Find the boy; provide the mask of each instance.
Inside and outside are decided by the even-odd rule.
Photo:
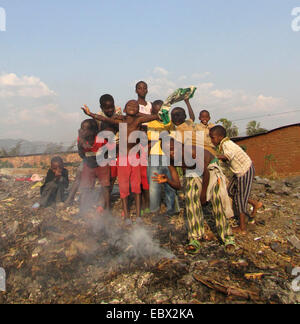
[[[235,174],[229,186],[228,192],[232,196],[234,204],[234,210],[238,213],[240,221],[240,225],[235,231],[240,232],[246,235],[246,216],[249,216],[247,210],[248,202],[253,205],[254,211],[251,217],[254,217],[258,209],[262,207],[261,203],[254,200],[249,200],[253,181],[255,174],[254,166],[251,159],[242,148],[233,142],[227,137],[227,133],[224,127],[220,126],[216,126],[210,130],[210,137],[214,145],[219,148],[221,155],[217,156],[219,160],[229,163],[230,170]]]
[[[137,218],[140,218],[141,212],[141,170],[140,165],[134,166],[131,162],[132,159],[136,159],[138,155],[130,153],[130,150],[136,146],[136,143],[129,143],[128,139],[131,134],[136,131],[139,131],[142,124],[159,119],[159,115],[153,116],[152,115],[139,117],[139,105],[138,101],[132,100],[126,104],[125,108],[126,116],[119,117],[118,119],[104,117],[91,113],[86,105],[83,109],[84,113],[93,118],[100,121],[109,123],[113,125],[118,125],[122,123],[127,125],[126,144],[127,142],[127,156],[124,155],[120,152],[117,165],[118,167],[118,175],[120,192],[123,208],[123,216],[127,221],[130,220],[128,209],[128,198],[130,194],[129,187],[131,183],[132,192],[135,194],[136,210]]]
[[[97,142],[98,127],[97,122],[92,119],[88,119],[83,122],[79,131],[78,148],[79,155],[83,158],[83,163],[80,180],[80,186],[82,193],[82,202],[89,202],[91,191],[95,188],[96,179],[98,179],[103,189],[104,195],[104,207],[99,205],[97,211],[101,214],[105,209],[110,210],[110,166],[99,166],[96,159],[96,155],[99,150],[105,144]]]
[[[193,145],[197,145],[196,140],[196,135],[197,127],[195,123],[195,116],[189,100],[188,98],[185,102],[187,106],[189,113],[190,119],[187,120],[187,118],[186,113],[184,109],[178,107],[173,109],[171,113],[171,118],[176,130],[177,131],[181,133],[183,141],[186,144]],[[193,133],[189,134],[185,132]]]
[[[115,105],[114,99],[111,95],[107,94],[102,96],[101,96],[99,101],[100,103],[101,112],[98,114],[108,117],[110,117],[122,115],[121,109],[120,108],[116,108]],[[71,205],[74,200],[76,194],[79,188],[82,169],[83,165],[81,165],[78,169],[75,181],[72,187],[68,198],[66,201],[66,205]],[[117,171],[116,167],[112,166],[111,167],[111,188],[110,190],[112,191],[115,182],[117,177]],[[98,132],[102,131],[107,129],[108,126],[111,127],[111,125],[104,124],[100,122],[98,122]],[[117,133],[116,131],[116,143],[118,139]],[[82,158],[84,159],[85,155]],[[79,133],[79,137],[80,139],[80,135]]]
[[[150,158],[148,170],[148,175],[150,194],[150,209],[151,213],[157,213],[160,211],[162,198],[162,190],[164,187],[165,195],[165,201],[167,209],[167,215],[172,216],[177,212],[175,206],[177,201],[176,196],[176,191],[173,186],[166,182],[162,182],[154,181],[153,178],[156,174],[165,174],[169,178],[171,174],[166,162],[166,157],[161,147],[161,143],[159,139],[161,133],[165,131],[170,132],[173,126],[171,122],[166,125],[159,121],[153,121],[148,124],[148,139],[153,146],[149,148],[150,154]],[[163,105],[163,101],[157,99],[152,105],[152,114],[157,115]]]
[[[140,113],[147,115],[151,115],[152,104],[151,103],[146,101],[146,97],[148,93],[148,86],[146,82],[142,81],[141,81],[136,84],[136,92],[138,96],[138,101],[140,109]]]
[[[184,144],[175,140],[171,137],[165,137],[163,149],[169,152],[171,160],[171,165],[176,166],[179,162],[183,164],[183,170],[192,172],[195,171],[195,167],[190,167],[185,164],[187,159],[193,156],[196,160],[197,165],[201,166],[203,170],[201,176],[198,172],[191,176],[185,176],[184,187],[186,207],[186,213],[188,229],[188,235],[189,243],[187,247],[187,252],[191,254],[196,254],[201,251],[201,240],[209,240],[209,237],[205,235],[204,218],[202,207],[207,201],[211,201],[213,208],[213,212],[216,222],[217,231],[222,241],[225,245],[226,252],[231,253],[235,248],[235,241],[230,227],[227,218],[234,216],[232,210],[224,207],[228,202],[229,198],[227,194],[225,177],[218,165],[217,160],[209,151],[205,150],[203,155],[197,156],[197,150],[196,146],[189,146],[189,150],[184,149]],[[181,156],[176,157],[175,153],[177,149],[181,149]],[[175,179],[173,174],[171,182],[168,176],[168,183],[172,185]]]
[[[203,131],[204,133],[204,143],[205,149],[209,150],[212,154],[215,154],[216,153],[215,148],[216,147],[212,144],[210,136],[210,129],[211,129],[216,126],[208,121],[212,120],[211,119],[210,113],[206,110],[202,110],[204,111],[201,111],[199,116],[200,124],[197,125],[197,130],[199,131]]]
[[[56,156],[51,161],[51,167],[48,171],[46,179],[44,184],[40,190],[41,194],[40,205],[42,207],[48,207],[54,203],[63,203],[65,199],[65,190],[68,188],[69,184],[68,171],[64,167],[64,163],[61,157]]]

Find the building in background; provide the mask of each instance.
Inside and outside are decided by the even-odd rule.
[[[245,149],[247,153],[251,158],[253,160],[256,171],[256,175],[261,176],[271,176],[283,178],[293,176],[300,176],[300,123],[296,124],[285,126],[269,131],[266,133],[245,137],[234,138],[233,141]]]

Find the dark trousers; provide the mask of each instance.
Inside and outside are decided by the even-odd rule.
[[[45,186],[41,195],[40,203],[41,207],[47,207],[55,203],[60,203],[65,201],[65,189],[64,184],[59,182],[52,181],[48,183]]]

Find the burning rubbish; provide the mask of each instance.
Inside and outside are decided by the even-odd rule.
[[[213,235],[211,241],[204,242],[199,255],[195,256],[188,255],[185,250],[186,228],[183,219],[183,208],[180,215],[169,218],[163,215],[155,217],[150,215],[143,217],[143,223],[127,227],[120,224],[118,216],[121,205],[119,198],[114,196],[112,214],[100,217],[92,212],[86,217],[82,217],[79,212],[79,202],[67,208],[32,210],[32,206],[39,196],[39,188],[30,189],[32,184],[25,182],[16,182],[13,176],[1,176],[0,194],[3,198],[0,203],[0,224],[1,228],[0,243],[0,267],[6,271],[6,292],[0,292],[1,303],[154,303],[262,303],[299,303],[299,295],[292,290],[293,276],[293,269],[300,266],[300,260],[296,237],[299,233],[299,200],[293,198],[294,192],[298,192],[300,183],[295,180],[288,196],[269,192],[263,200],[265,208],[259,212],[255,225],[250,225],[248,236],[238,235],[236,239],[240,249],[232,256],[228,256]],[[209,208],[205,211],[207,223],[206,227],[215,233],[214,220],[209,216]],[[254,186],[254,195],[259,195],[263,186],[258,179]],[[74,180],[73,171],[70,179]]]

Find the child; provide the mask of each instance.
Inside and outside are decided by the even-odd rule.
[[[250,158],[242,148],[233,142],[227,137],[227,133],[224,127],[220,126],[216,126],[210,130],[210,136],[213,144],[218,147],[222,155],[218,155],[218,159],[229,163],[230,170],[234,173],[234,176],[228,190],[233,199],[235,211],[238,213],[240,220],[240,227],[235,231],[245,234],[247,229],[246,226],[246,215],[248,215],[247,208],[248,202],[254,206],[254,212],[251,217],[254,217],[258,209],[262,207],[261,203],[254,200],[249,200],[252,185],[255,174],[254,166]]]
[[[151,115],[152,104],[151,103],[146,101],[146,97],[148,93],[148,86],[146,82],[142,81],[141,81],[136,84],[136,92],[138,96],[138,101],[140,109],[140,113],[147,115]]]
[[[215,148],[216,147],[212,144],[210,136],[210,129],[211,129],[216,126],[208,121],[212,120],[211,119],[210,113],[206,110],[202,110],[204,111],[201,111],[199,116],[200,124],[197,125],[197,130],[199,131],[203,131],[204,133],[204,143],[205,149],[209,150],[212,154],[215,154],[216,153]]]
[[[80,181],[80,187],[82,190],[82,202],[90,201],[90,197],[91,191],[95,188],[96,179],[98,179],[103,189],[104,195],[104,206],[99,206],[97,210],[101,214],[105,209],[110,210],[110,166],[99,166],[96,159],[96,155],[99,150],[105,143],[98,143],[97,138],[98,130],[98,126],[96,121],[92,119],[88,119],[83,122],[79,131],[78,148],[79,155],[83,158],[83,164]]]
[[[205,235],[204,218],[202,207],[207,201],[211,201],[213,208],[213,212],[216,222],[216,228],[221,239],[225,246],[226,251],[230,254],[235,247],[235,241],[227,219],[233,216],[233,210],[225,207],[229,199],[226,188],[225,177],[217,164],[218,160],[208,151],[204,150],[203,155],[197,156],[197,150],[196,146],[189,146],[189,150],[184,149],[184,144],[175,140],[172,137],[165,140],[164,148],[170,152],[171,161],[171,165],[176,166],[180,161],[183,165],[183,171],[195,172],[188,176],[185,173],[184,187],[189,244],[186,251],[191,254],[196,254],[201,251],[201,240],[209,240],[209,236]],[[203,168],[202,174],[196,173],[194,167],[190,167],[185,164],[186,160],[189,159],[189,154],[197,158],[197,164]],[[167,175],[169,185],[174,186],[174,180],[177,176],[172,175],[172,182]],[[175,156],[176,149],[181,149],[181,156]]]
[[[40,205],[42,207],[48,207],[55,203],[63,203],[65,199],[65,190],[68,188],[69,184],[68,171],[64,167],[64,163],[61,157],[54,157],[51,161],[51,167],[48,171],[45,183],[40,190],[41,194]]]
[[[122,115],[121,109],[120,108],[116,108],[115,105],[114,99],[111,95],[107,94],[102,96],[101,96],[99,101],[101,110],[100,114],[107,117],[111,117],[115,116]],[[78,169],[75,181],[72,187],[68,198],[66,201],[66,205],[71,205],[74,200],[76,194],[80,186],[81,173],[83,168],[83,163]],[[117,171],[116,167],[112,166],[111,167],[111,187],[110,191],[112,191],[115,182],[117,177]],[[98,122],[98,131],[106,130],[108,126],[107,124],[104,124],[100,122]],[[116,143],[118,137],[116,133]],[[85,155],[81,158],[85,159]],[[110,125],[109,125],[110,128],[112,126]],[[80,135],[79,133],[79,137],[80,139]]]
[[[166,125],[159,121],[153,121],[148,124],[148,139],[153,146],[149,148],[150,154],[150,159],[148,169],[148,175],[150,194],[150,211],[153,213],[157,213],[160,211],[162,198],[162,191],[164,188],[165,194],[165,202],[167,209],[167,215],[172,216],[177,212],[176,207],[177,200],[176,191],[173,186],[166,182],[162,182],[154,181],[153,178],[156,174],[164,174],[168,177],[171,177],[170,170],[167,165],[166,157],[161,147],[160,136],[161,132],[170,132],[173,127],[171,122]],[[163,105],[163,101],[157,99],[152,105],[152,114],[157,115]]]
[[[186,113],[184,109],[178,107],[173,109],[171,113],[171,118],[176,130],[182,134],[182,138],[184,143],[190,145],[197,145],[196,139],[196,135],[197,127],[195,123],[195,116],[189,100],[188,98],[185,102],[188,108],[190,119],[187,120],[187,118]],[[190,133],[185,133],[188,132]],[[188,134],[191,133],[193,134]]]
[[[137,155],[131,156],[130,153],[131,149],[136,146],[136,143],[129,143],[128,139],[131,134],[136,131],[140,131],[141,124],[160,119],[158,115],[154,116],[145,116],[139,117],[139,102],[132,100],[127,103],[125,108],[126,116],[117,119],[104,117],[91,113],[88,107],[84,106],[83,110],[87,115],[97,120],[117,125],[122,123],[127,124],[127,132],[126,136],[127,150],[127,156],[123,156],[121,151],[118,158],[118,174],[120,193],[123,206],[123,215],[126,220],[130,219],[128,211],[128,198],[130,194],[129,188],[131,183],[132,192],[135,194],[136,210],[137,218],[140,218],[141,212],[141,172],[140,165],[136,166],[132,166],[131,159],[136,159]]]

